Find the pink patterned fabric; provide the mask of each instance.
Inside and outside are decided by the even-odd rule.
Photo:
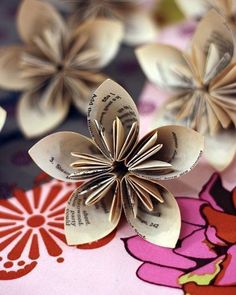
[[[182,230],[184,233],[190,224],[192,231],[188,230],[188,235],[182,235],[175,249],[164,249],[160,247],[151,245],[147,242],[136,236],[124,240],[126,247],[131,256],[142,262],[136,273],[140,279],[153,284],[177,288],[182,288],[187,294],[235,294],[236,286],[236,208],[235,204],[236,190],[229,192],[222,185],[220,177],[215,173],[205,186],[199,195],[199,199],[195,199],[183,197],[177,199],[181,210],[182,222]],[[197,215],[194,210],[192,216],[185,211],[191,211],[192,207],[196,208],[196,202],[199,203]],[[200,214],[204,222],[198,220]],[[202,198],[209,200],[203,202]],[[187,290],[191,289],[191,293]]]

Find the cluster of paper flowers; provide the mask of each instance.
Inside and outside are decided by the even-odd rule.
[[[216,8],[210,10],[199,24],[194,35],[191,48],[185,53],[171,46],[149,42],[155,39],[157,30],[150,15],[150,10],[140,1],[129,0],[125,1],[118,0],[74,1],[72,16],[66,21],[52,5],[42,0],[23,0],[18,11],[17,24],[20,36],[25,45],[13,46],[2,48],[0,59],[0,86],[6,89],[24,91],[18,103],[18,120],[23,133],[28,137],[39,136],[55,128],[64,120],[72,102],[83,113],[88,112],[88,126],[92,139],[70,132],[61,132],[50,135],[40,141],[29,152],[34,161],[46,172],[57,179],[70,182],[87,181],[73,193],[67,204],[65,215],[65,232],[69,244],[81,244],[95,241],[110,233],[118,224],[123,210],[129,223],[141,237],[153,243],[163,246],[174,247],[178,239],[180,231],[180,216],[178,206],[173,196],[159,181],[172,179],[187,173],[195,166],[203,151],[203,134],[206,139],[206,151],[205,155],[211,164],[220,170],[228,166],[235,156],[236,144],[235,128],[236,120],[236,65],[234,61],[234,36],[226,22],[232,21],[233,8],[216,1]],[[153,124],[156,128],[139,141],[139,116],[135,105],[128,93],[118,84],[107,78],[99,71],[115,57],[122,41],[134,45],[149,43],[136,50],[138,60],[148,79],[159,87],[172,91],[173,95],[160,110]],[[200,1],[196,5],[199,16],[204,15],[206,9],[212,8],[214,1]],[[177,1],[184,10],[187,1]],[[217,12],[224,5],[223,16]],[[56,3],[67,7],[65,3]],[[192,12],[185,10],[189,16]]]
[[[57,127],[65,118],[68,113],[70,104],[73,103],[81,112],[86,113],[88,98],[92,90],[105,80],[105,76],[99,72],[101,68],[105,67],[115,56],[119,48],[121,41],[125,39],[132,43],[146,41],[152,38],[157,32],[148,14],[136,9],[132,16],[146,21],[142,24],[143,33],[131,24],[126,26],[128,30],[125,35],[124,25],[118,17],[118,12],[127,6],[126,13],[131,13],[132,7],[139,6],[132,1],[107,1],[98,1],[92,5],[93,1],[78,1],[78,11],[83,12],[83,17],[77,19],[82,21],[78,24],[64,19],[51,4],[38,0],[23,0],[19,8],[17,16],[17,26],[23,45],[5,47],[1,49],[0,66],[0,86],[5,89],[23,91],[23,94],[19,101],[17,114],[19,124],[24,134],[28,137],[40,136]],[[144,34],[145,30],[149,32],[149,36]],[[103,16],[110,13],[110,18]],[[129,38],[129,32],[133,39]]]

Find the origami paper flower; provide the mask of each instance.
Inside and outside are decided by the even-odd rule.
[[[128,221],[138,234],[147,240],[162,246],[174,247],[179,235],[180,227],[180,217],[178,207],[174,197],[167,189],[158,183],[159,180],[165,180],[178,177],[191,170],[201,155],[203,147],[203,137],[194,131],[180,126],[167,126],[153,130],[138,142],[139,122],[138,113],[135,105],[128,93],[119,84],[107,79],[96,91],[91,99],[88,110],[88,126],[93,140],[72,132],[61,132],[50,135],[40,141],[28,151],[30,155],[40,168],[50,175],[58,179],[71,182],[82,180],[89,180],[73,193],[67,205],[65,219],[65,230],[68,244],[79,244],[88,243],[99,239],[110,233],[118,224],[123,209]]]
[[[90,0],[86,1],[80,0],[76,0],[73,4],[78,10],[78,15],[79,19],[83,19],[85,20],[90,17],[96,17],[100,16],[111,17],[115,17],[120,19],[123,18],[131,13],[132,13],[132,11],[137,9],[138,2],[140,2],[141,1],[127,0]]]
[[[156,37],[157,33],[157,27],[152,17],[150,8],[151,4],[146,1],[140,0],[78,0],[72,1],[66,0],[68,1],[64,1],[64,6],[71,6],[71,10],[73,14],[72,19],[73,23],[77,23],[85,21],[89,19],[94,19],[98,17],[104,17],[110,19],[116,19],[122,22],[125,26],[125,30],[124,41],[129,44],[134,45],[147,42],[152,40]]]
[[[236,27],[236,6],[235,1],[229,0],[201,0],[195,1],[190,5],[189,6],[189,1],[185,0],[176,0],[176,2],[179,7],[186,17],[196,19],[200,19],[207,14],[207,12],[213,8],[217,10],[222,16],[224,16],[226,20],[228,25],[230,26],[233,31],[235,31]]]
[[[1,49],[0,62],[0,86],[7,89],[24,91],[18,106],[18,120],[21,128],[24,134],[29,137],[38,136],[58,126],[64,119],[68,113],[72,101],[78,109],[84,113],[87,108],[87,99],[93,89],[97,87],[106,77],[96,71],[102,67],[108,64],[115,55],[119,47],[119,44],[122,38],[122,26],[119,22],[99,19],[94,22],[88,22],[72,31],[66,25],[64,21],[54,8],[50,4],[34,0],[24,0],[21,4],[17,18],[18,29],[21,37],[25,44],[21,46],[10,46]]]
[[[182,219],[182,228],[178,245],[174,250],[158,247],[144,241],[137,236],[131,237],[124,240],[127,251],[137,259],[143,261],[137,272],[138,277],[147,282],[160,285],[177,288],[183,288],[186,294],[214,294],[234,294],[236,289],[235,265],[236,263],[236,221],[234,200],[236,191],[230,192],[223,188],[220,177],[215,173],[204,187],[200,194],[198,199],[182,197],[177,198],[181,213]]]
[[[6,115],[7,115],[5,110],[4,109],[0,107],[0,131],[1,131],[4,125],[6,119]]]
[[[212,10],[207,15],[199,24],[192,41],[192,47],[190,53],[183,53],[179,50],[171,46],[159,44],[153,44],[141,47],[136,51],[138,59],[145,73],[150,80],[157,85],[176,93],[166,103],[162,114],[159,122],[157,118],[157,124],[163,123],[162,119],[173,122],[179,121],[180,123],[188,126],[206,135],[206,146],[205,155],[212,165],[221,170],[228,166],[235,156],[236,144],[235,128],[236,122],[236,109],[235,90],[236,66],[233,61],[234,47],[234,42],[232,34],[225,21],[216,11]]]
[[[175,0],[175,1],[177,5],[186,17],[189,18],[197,20],[201,19],[207,12],[218,5],[224,6],[224,8],[227,4],[226,3],[230,1],[226,0],[218,0],[214,1],[208,0],[202,0],[194,1],[192,5],[188,5],[190,4],[186,1],[188,0]]]

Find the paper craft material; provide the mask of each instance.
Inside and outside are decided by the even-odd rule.
[[[0,131],[1,131],[4,125],[6,119],[6,115],[7,115],[5,110],[4,109],[0,107]]]
[[[119,20],[123,24],[125,28],[124,37],[123,41],[130,45],[134,45],[141,44],[152,41],[156,38],[158,31],[156,23],[152,15],[152,6],[154,5],[154,1],[150,1],[150,0],[146,2],[141,0],[97,0],[76,0],[74,1],[63,2],[65,6],[71,6],[72,15],[71,19],[73,24],[77,24],[89,19],[96,19],[97,17],[101,17],[109,19],[113,19]]]
[[[100,69],[108,64],[116,54],[123,36],[123,28],[120,22],[113,20],[98,19],[84,23],[72,30],[54,8],[48,3],[37,0],[24,0],[20,5],[17,17],[17,25],[21,38],[26,45],[10,46],[1,48],[0,63],[0,87],[7,89],[23,91],[23,94],[19,101],[17,112],[19,124],[24,134],[28,137],[39,136],[57,127],[65,118],[68,113],[71,102],[82,112],[86,112],[88,105],[88,98],[92,91],[105,80],[105,76],[99,73]]]
[[[61,132],[50,135],[38,142],[29,152],[30,156],[42,170],[57,179],[68,182],[87,181],[73,193],[67,204],[65,216],[65,231],[68,244],[72,245],[92,242],[100,239],[112,232],[117,227],[123,209],[129,223],[140,236],[148,241],[161,246],[174,247],[178,239],[181,224],[179,210],[175,198],[159,181],[173,179],[187,173],[195,166],[203,151],[203,136],[190,129],[179,126],[168,126],[155,129],[138,141],[139,127],[139,116],[135,104],[127,92],[119,85],[111,80],[106,80],[95,92],[90,101],[88,111],[88,125],[92,140],[79,134],[71,132]]]
[[[215,3],[222,2],[220,3],[224,2],[225,3],[229,1],[225,0],[219,0],[214,1],[208,0],[204,0],[192,1],[191,5],[188,0],[176,0],[175,1],[177,5],[187,18],[189,18],[197,20],[201,19],[205,14],[217,4]],[[214,2],[215,4],[212,3]]]
[[[198,20],[205,16],[208,12],[209,10],[214,9],[224,17],[227,23],[234,32],[235,32],[236,28],[236,5],[235,1],[231,0],[202,0],[192,1],[191,3],[187,0],[176,0],[176,2],[178,6],[187,18]]]
[[[94,17],[106,17],[111,18],[124,19],[131,13],[138,9],[138,7],[141,3],[141,1],[137,0],[126,0],[122,1],[118,0],[86,0],[88,1],[81,0],[77,0],[72,2],[72,4],[77,11],[77,16],[79,20],[86,20],[89,18]]]
[[[236,134],[235,130],[236,120],[235,80],[236,74],[236,66],[233,60],[234,50],[234,41],[232,33],[225,22],[224,18],[218,14],[215,10],[211,10],[203,20],[199,24],[192,41],[192,47],[189,52],[183,53],[178,49],[171,46],[160,44],[152,44],[143,46],[136,51],[137,56],[142,68],[150,81],[156,85],[175,94],[175,95],[168,99],[163,108],[159,111],[154,127],[177,122],[181,124],[186,125],[206,135],[206,151],[205,155],[214,166],[219,170],[225,169],[232,161],[234,157],[236,149]]]

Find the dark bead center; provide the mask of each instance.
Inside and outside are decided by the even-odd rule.
[[[57,67],[57,71],[59,72],[63,71],[64,67],[64,65],[62,64],[58,64]]]
[[[124,161],[119,161],[121,162],[115,161],[113,164],[113,172],[114,172],[121,177],[123,177],[126,173],[127,175],[128,169],[129,168],[125,165]]]

